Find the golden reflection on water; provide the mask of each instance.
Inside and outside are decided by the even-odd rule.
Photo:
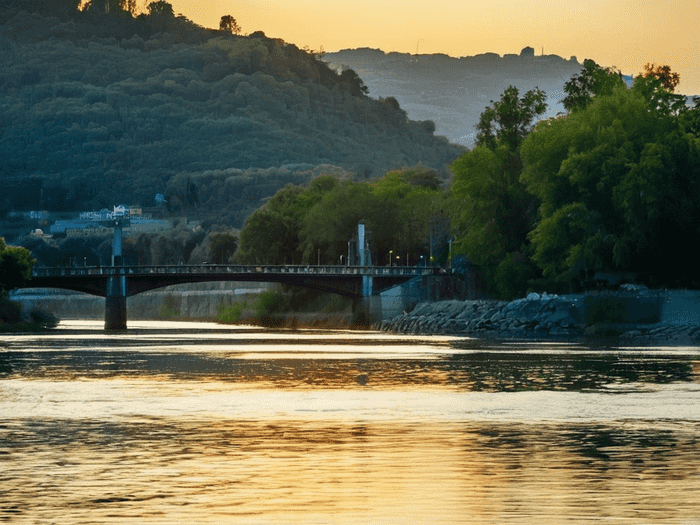
[[[697,433],[684,425],[636,428],[634,424],[598,426],[465,423],[420,424],[271,420],[264,421],[178,420],[161,418],[126,421],[26,421],[2,426],[16,444],[3,449],[13,460],[4,460],[3,483],[9,489],[0,496],[0,516],[21,522],[80,523],[112,523],[119,520],[143,523],[358,523],[577,523],[610,520],[621,523],[677,523],[697,517],[700,482],[697,471]]]
[[[455,338],[397,337],[374,333],[261,331],[257,328],[132,322],[128,333],[103,334],[101,323],[72,322],[58,335],[0,337],[0,521],[64,525],[79,523],[169,523],[498,524],[565,523],[696,524],[700,515],[700,349],[593,349],[567,344],[477,342]]]

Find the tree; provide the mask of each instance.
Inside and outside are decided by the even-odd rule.
[[[238,34],[241,32],[241,28],[238,24],[234,17],[230,15],[225,15],[221,17],[219,30],[223,31],[227,31],[233,34]]]
[[[174,11],[172,5],[168,2],[164,0],[158,0],[147,4],[147,10],[149,15],[163,15],[167,16],[174,17]]]
[[[658,66],[647,64],[645,67],[646,72],[635,78],[633,89],[641,93],[650,103],[651,109],[664,113],[668,115],[672,114],[676,115],[688,111],[686,97],[683,95],[673,93],[680,80],[679,74],[671,71],[669,66]]]
[[[323,197],[328,192],[340,182],[333,176],[320,176],[310,182],[306,188],[289,184],[280,190],[263,206],[250,215],[246,221],[240,237],[240,248],[236,255],[238,261],[251,264],[298,264],[302,262],[303,252],[300,237],[306,215]]]
[[[640,281],[650,285],[673,283],[688,286],[697,281],[689,248],[700,241],[698,200],[700,196],[700,138],[687,127],[686,111],[679,115],[658,102],[664,94],[672,95],[654,78],[638,78],[631,90],[620,84],[609,95],[599,95],[566,117],[541,122],[525,141],[521,150],[526,167],[521,178],[528,190],[540,199],[539,220],[530,237],[533,248],[533,259],[548,279],[571,283],[592,277],[596,271],[621,271],[638,273]]]
[[[477,147],[461,156],[452,164],[455,180],[452,190],[457,219],[455,225],[459,233],[452,251],[464,254],[474,263],[482,267],[487,290],[493,295],[506,299],[525,293],[528,279],[535,276],[527,257],[528,235],[534,224],[537,205],[536,200],[520,181],[522,166],[519,147],[532,128],[534,120],[546,110],[545,94],[537,88],[528,92],[520,99],[518,89],[510,85],[500,98],[482,113],[478,126]]]
[[[672,93],[680,82],[680,75],[676,72],[671,71],[670,65],[658,65],[647,63],[644,67],[644,72],[639,74],[645,78],[653,78],[659,81],[664,88]]]
[[[573,76],[564,86],[564,90],[568,95],[561,101],[567,111],[573,111],[585,108],[590,103],[594,96],[605,95],[610,95],[615,88],[624,85],[622,78],[621,72],[617,71],[612,67],[601,67],[594,61],[590,59],[585,59],[582,70],[579,74]]]
[[[520,99],[518,89],[510,85],[501,96],[500,100],[495,102],[491,101],[491,105],[482,112],[477,128],[476,145],[485,146],[494,151],[498,145],[503,145],[512,151],[516,151],[524,138],[530,131],[535,119],[546,111],[546,94],[538,88],[529,91]]]
[[[452,252],[466,255],[470,261],[482,268],[487,292],[504,299],[524,293],[527,287],[526,279],[517,283],[498,282],[497,269],[505,261],[517,262],[526,261],[527,245],[527,235],[533,226],[537,205],[533,197],[519,180],[519,172],[512,172],[506,168],[512,155],[504,145],[494,151],[484,146],[479,146],[455,161],[451,167],[456,176],[452,191],[455,209],[455,228],[458,232]],[[523,273],[523,279],[532,273],[529,269]]]
[[[238,246],[238,238],[235,234],[227,232],[215,232],[210,235],[208,249],[210,261],[216,264],[227,264],[235,252]]]
[[[10,247],[6,246],[4,239],[0,237],[0,296],[6,296],[10,290],[24,285],[31,277],[33,265],[37,262],[32,258],[31,253],[27,249],[20,247]]]
[[[364,83],[357,73],[353,69],[347,68],[341,72],[339,77],[340,85],[343,86],[355,96],[367,95],[369,92],[369,88]]]

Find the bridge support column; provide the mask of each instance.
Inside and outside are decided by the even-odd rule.
[[[107,282],[107,291],[105,299],[105,330],[126,330],[127,326],[126,280],[126,276],[111,276]]]
[[[353,328],[360,329],[370,329],[374,323],[379,323],[382,319],[381,296],[366,297],[358,298],[353,301],[352,312],[352,319],[351,324]]]

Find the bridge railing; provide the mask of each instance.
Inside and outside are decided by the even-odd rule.
[[[348,276],[353,275],[378,277],[401,276],[422,276],[436,274],[439,269],[434,267],[406,266],[350,266],[286,265],[179,265],[96,267],[52,267],[34,268],[33,273],[34,277],[68,277],[91,276],[123,276],[164,275],[169,274],[173,275],[240,274],[256,274],[329,275]]]

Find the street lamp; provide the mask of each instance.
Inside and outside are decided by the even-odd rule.
[[[388,266],[392,266],[392,258],[393,250],[391,250],[389,251]]]

